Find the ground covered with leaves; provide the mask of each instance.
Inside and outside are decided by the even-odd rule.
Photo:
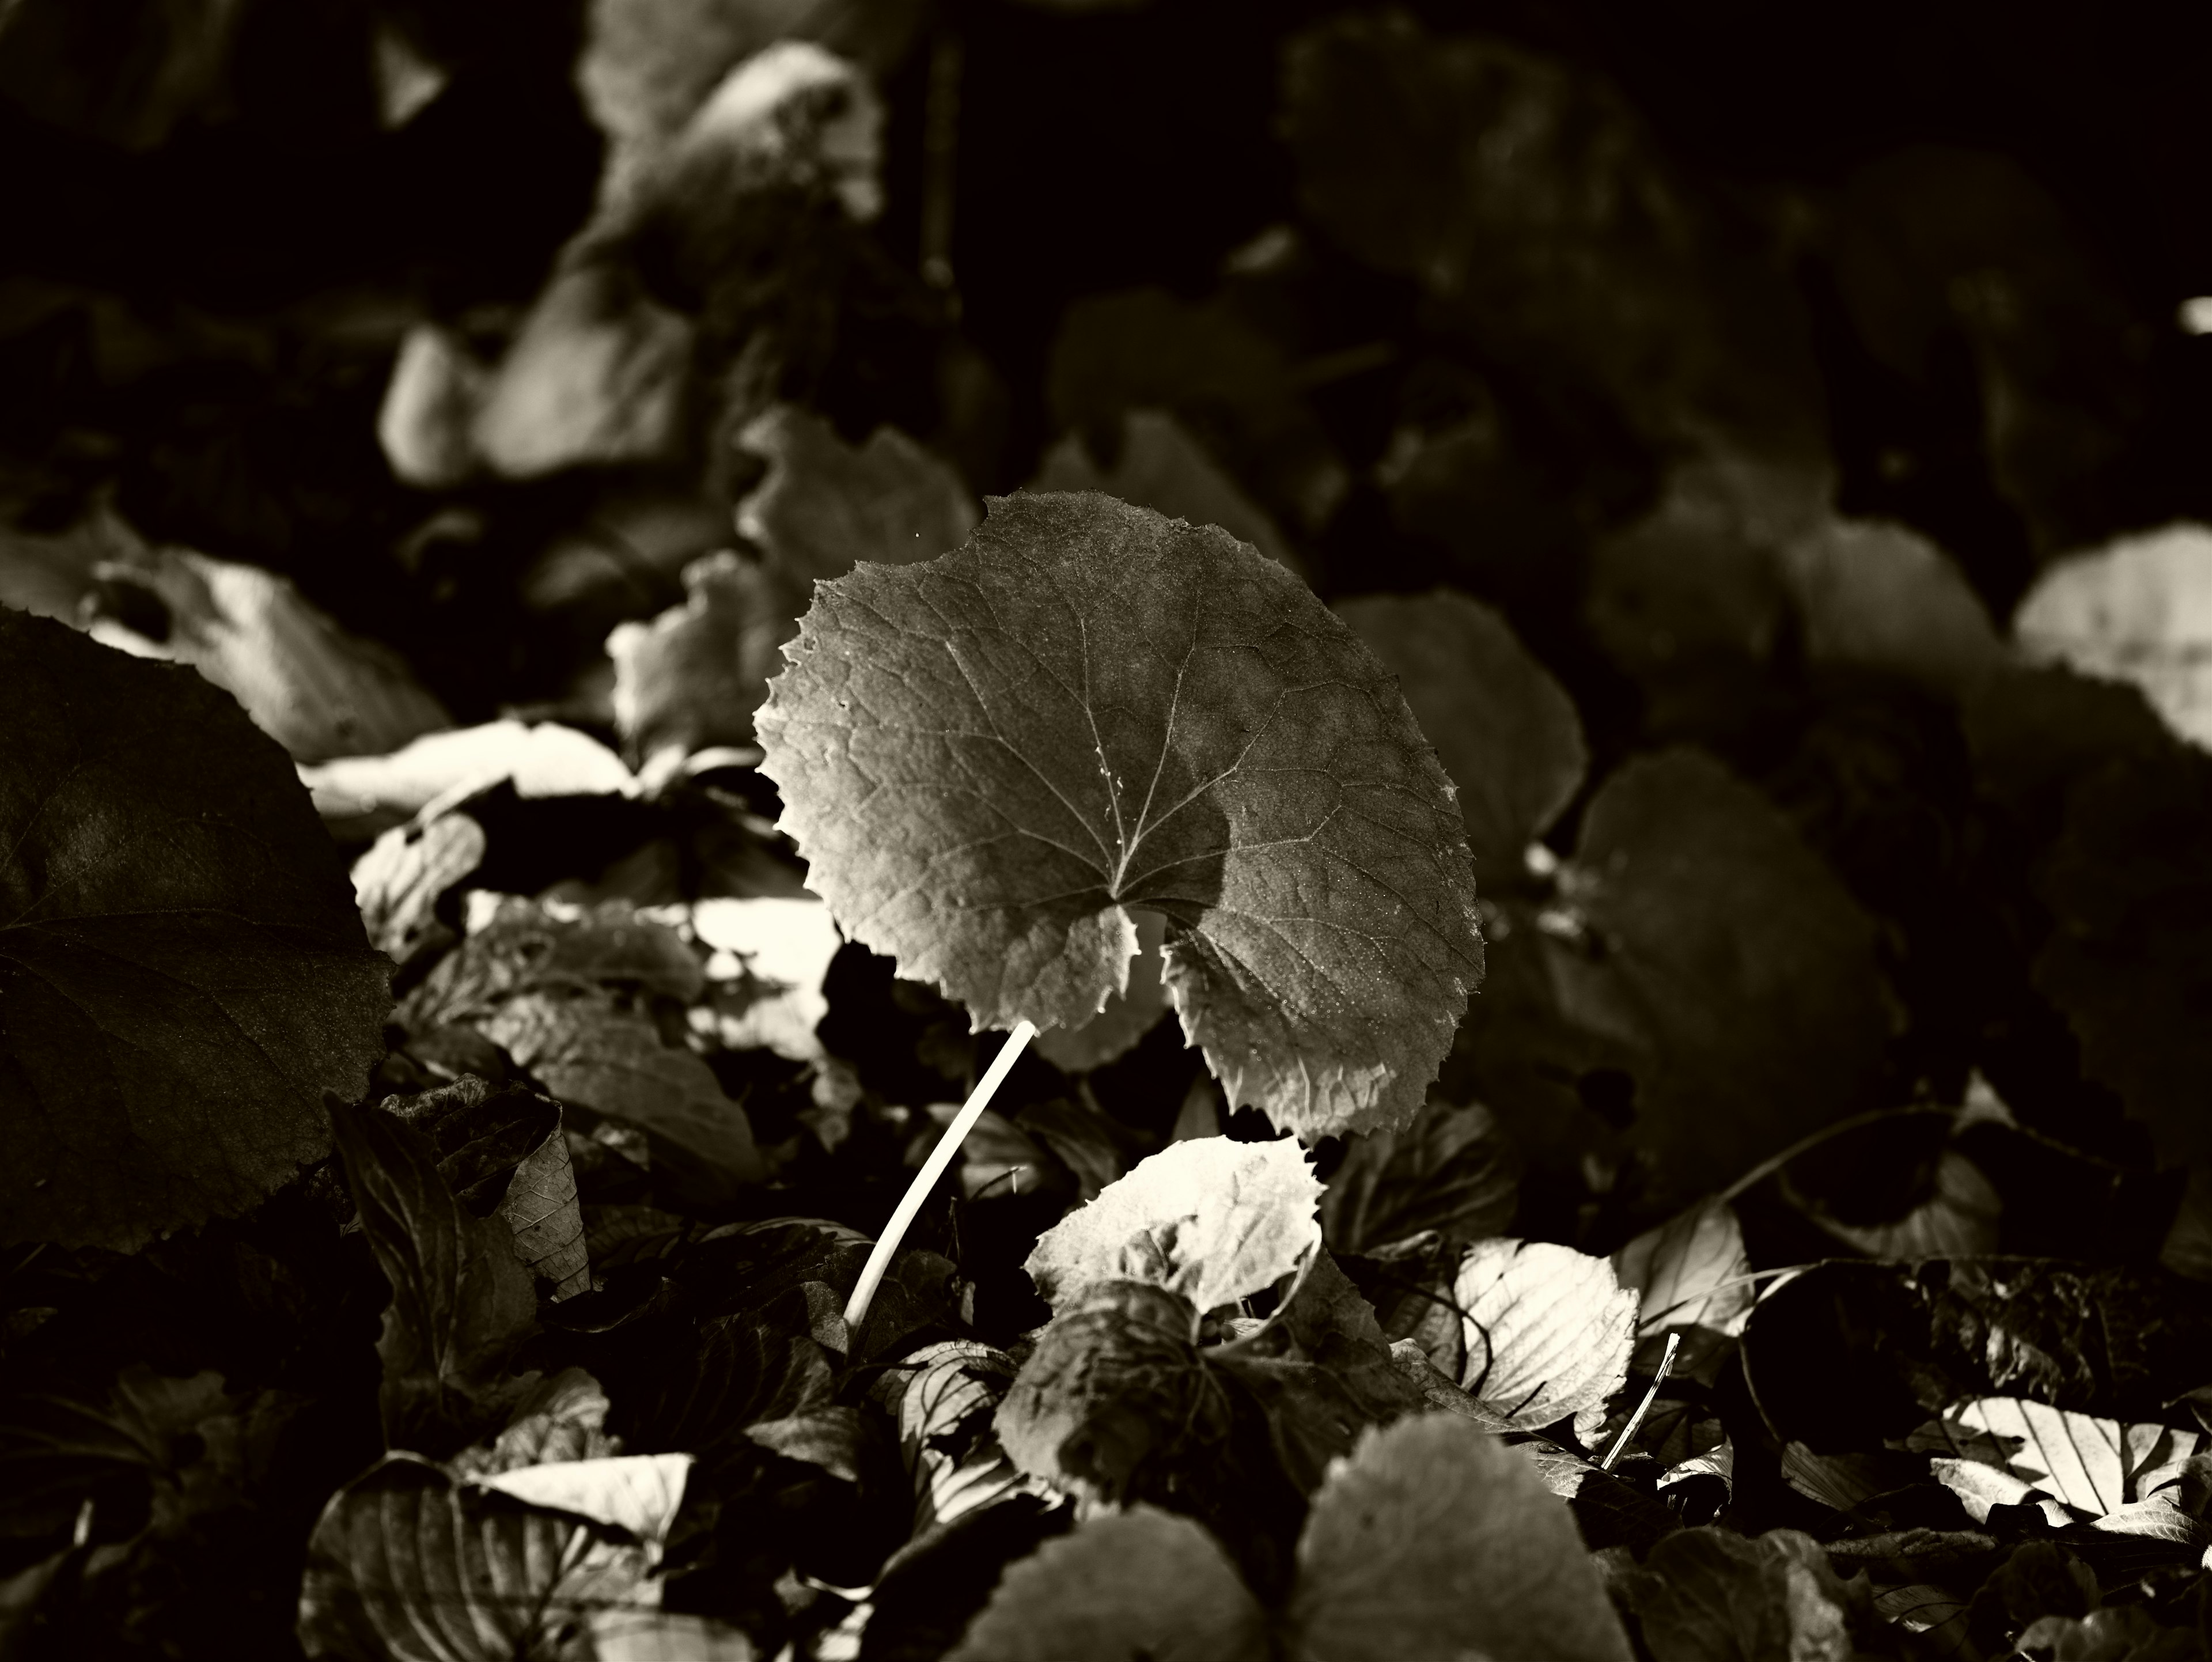
[[[1234,1659],[2208,1661],[2212,1626],[2212,326],[2203,21],[1990,22],[1956,0],[1764,19],[1735,7],[1042,0],[13,1],[0,9],[0,1659]]]

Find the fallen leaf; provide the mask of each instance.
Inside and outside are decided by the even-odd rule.
[[[1917,1448],[1955,1451],[1958,1455],[1991,1464],[2094,1519],[2148,1498],[2166,1473],[2212,1446],[2206,1434],[2148,1423],[2129,1423],[2061,1409],[2026,1398],[1990,1397],[1972,1399],[1952,1406],[1910,1446]],[[1960,1446],[1962,1440],[1993,1439],[2001,1456],[1983,1446]]]
[[[1432,1097],[1411,1125],[1399,1131],[1372,1131],[1352,1141],[1321,1198],[1322,1227],[1334,1251],[1362,1254],[1431,1229],[1455,1245],[1465,1245],[1497,1235],[1510,1222],[1518,1201],[1519,1161],[1511,1145],[1486,1109],[1478,1105],[1458,1106]]]
[[[471,429],[489,382],[489,370],[455,332],[428,321],[411,326],[401,341],[379,412],[376,429],[380,446],[396,478],[420,490],[453,489],[476,472],[478,462]]]
[[[1009,1568],[987,1606],[949,1657],[947,1662],[1118,1662],[1139,1655],[1160,1662],[1262,1662],[1272,1654],[1265,1615],[1215,1537],[1189,1519],[1140,1505],[1125,1513],[1098,1517]]]
[[[795,1061],[820,1060],[825,1054],[814,1030],[830,1008],[823,989],[826,974],[843,941],[823,902],[810,898],[756,897],[704,899],[691,907],[691,926],[697,939],[714,953],[707,963],[720,1043],[727,1050],[764,1048]]]
[[[1994,1251],[1999,1241],[2002,1202],[1999,1191],[1972,1159],[1957,1148],[1945,1148],[1936,1159],[1932,1193],[1900,1217],[1887,1222],[1858,1226],[1837,1218],[1822,1208],[1807,1205],[1803,1208],[1822,1230],[1871,1258],[1896,1260],[1970,1256]]]
[[[1468,1358],[1461,1384],[1470,1394],[1517,1429],[1539,1430],[1570,1416],[1595,1428],[1607,1399],[1625,1385],[1639,1306],[1636,1293],[1620,1285],[1609,1262],[1557,1244],[1502,1239],[1477,1243],[1463,1255],[1453,1292],[1463,1316]]]
[[[1739,1333],[1756,1299],[1757,1287],[1748,1280],[1751,1264],[1735,1208],[1719,1197],[1708,1196],[1666,1222],[1635,1238],[1613,1255],[1613,1264],[1620,1285],[1640,1294],[1639,1334],[1652,1335],[1675,1327],[1699,1326],[1732,1336]]]
[[[2100,549],[2073,555],[2046,569],[2014,615],[2014,634],[2031,662],[2063,663],[2083,674],[2129,682],[2139,687],[2175,733],[2203,747],[2212,748],[2212,675],[2204,666],[2212,647],[2212,527],[2181,522],[2151,533],[2119,539]]]
[[[447,1462],[447,1470],[462,1478],[565,1461],[593,1460],[621,1452],[621,1443],[604,1429],[611,1403],[596,1378],[580,1368],[569,1367],[540,1381],[516,1403],[513,1418],[488,1445],[481,1443],[461,1452]]]
[[[1263,1290],[1292,1270],[1321,1240],[1316,1212],[1322,1189],[1302,1148],[1293,1139],[1246,1144],[1218,1136],[1181,1141],[1148,1158],[1043,1234],[1023,1266],[1047,1301],[1057,1306],[1097,1282],[1135,1281],[1164,1288],[1188,1300],[1201,1314]]]
[[[1482,881],[1518,872],[1526,847],[1547,831],[1582,784],[1589,760],[1575,707],[1563,689],[1521,644],[1501,613],[1451,589],[1416,596],[1370,596],[1340,603],[1337,610],[1392,673],[1420,727],[1457,787],[1459,804]]]
[[[478,1076],[466,1075],[452,1085],[413,1098],[387,1097],[379,1106],[429,1135],[439,1155],[439,1169],[454,1191],[479,1217],[494,1208],[512,1230],[518,1258],[534,1275],[550,1284],[556,1302],[590,1289],[592,1282],[575,1178],[557,1105],[520,1086],[490,1087]]]
[[[1929,1475],[1957,1497],[1962,1507],[1977,1524],[1987,1524],[1994,1507],[2035,1506],[2051,1528],[2066,1528],[2075,1521],[2062,1504],[2028,1480],[1978,1461],[1936,1458],[1929,1462]]]
[[[689,319],[653,300],[634,273],[614,262],[597,261],[562,269],[535,302],[485,385],[471,425],[471,441],[484,465],[501,476],[526,480],[577,466],[647,462],[668,455],[679,443],[696,331]]]
[[[738,436],[738,447],[768,462],[768,476],[738,506],[737,529],[766,551],[770,569],[801,608],[814,582],[843,577],[862,561],[902,564],[936,558],[967,541],[979,518],[965,484],[949,466],[895,428],[878,427],[861,447],[847,445],[824,417],[781,404],[755,418]]]
[[[916,567],[866,566],[820,590],[759,720],[770,774],[817,886],[852,934],[966,1005],[975,1027],[1080,1023],[1125,986],[1137,936],[1127,908],[1147,905],[1170,918],[1166,978],[1188,1038],[1202,1047],[1233,1104],[1251,1103],[1306,1136],[1403,1122],[1415,1111],[1481,968],[1467,855],[1443,776],[1379,667],[1305,588],[1218,531],[1190,529],[1101,496],[996,498],[988,521],[964,549]]]
[[[708,1616],[657,1610],[615,1609],[593,1610],[587,1621],[593,1662],[760,1662],[761,1652],[743,1629]]]
[[[507,999],[477,1025],[558,1099],[648,1131],[696,1159],[717,1178],[740,1183],[759,1181],[766,1173],[743,1107],[726,1096],[708,1063],[689,1050],[666,1045],[651,1016],[594,993],[569,996],[532,991]]]
[[[777,648],[796,627],[788,594],[762,566],[726,551],[692,562],[682,572],[687,599],[647,623],[624,622],[610,633],[605,646],[614,670],[612,700],[616,724],[633,753],[642,759],[672,748],[688,754],[714,746],[748,746],[754,738],[753,721],[777,661]]]
[[[275,745],[252,728],[234,700],[187,669],[133,661],[52,621],[0,612],[0,1119],[9,1155],[0,1166],[0,1239],[136,1249],[161,1232],[246,1212],[330,1148],[323,1093],[358,1097],[382,1050],[390,961],[369,947],[337,857]]]
[[[398,965],[406,966],[417,953],[451,944],[452,934],[437,918],[437,908],[447,894],[482,864],[489,846],[483,825],[465,813],[453,811],[423,823],[392,827],[355,861],[351,874],[357,903],[371,942]]]
[[[275,738],[299,763],[395,750],[417,736],[450,726],[450,717],[395,651],[348,633],[301,594],[291,581],[255,567],[170,547],[144,547],[125,558],[104,563],[95,571],[105,594],[122,587],[137,590],[167,624],[157,639],[141,633],[106,605],[94,610],[88,628],[94,639],[137,655],[182,661],[232,695],[258,726]]]
[[[1121,418],[1118,454],[1109,468],[1094,462],[1081,433],[1071,433],[1047,453],[1028,489],[1038,492],[1096,491],[1194,525],[1218,527],[1301,577],[1304,565],[1266,512],[1249,499],[1172,415],[1158,410],[1132,409]]]
[[[636,779],[613,752],[585,733],[559,723],[505,720],[466,728],[427,734],[385,755],[350,756],[299,768],[300,781],[313,793],[317,810],[328,819],[342,820],[380,813],[404,819],[421,813],[428,820],[441,807],[457,804],[504,780],[523,798],[634,794]]]

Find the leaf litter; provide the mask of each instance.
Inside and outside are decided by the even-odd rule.
[[[261,9],[127,19],[96,44],[52,0],[23,0],[0,30],[5,146],[31,191],[0,277],[0,1650],[12,1655],[704,1657],[2203,1657],[2208,1477],[2202,553],[2187,332],[2141,308],[2175,286],[2112,234],[2130,210],[2007,155],[1876,134],[1821,173],[1698,126],[1780,72],[1662,17],[1627,72],[1575,15],[1539,43],[1358,7],[1232,38],[1175,7],[921,9],[606,0],[564,34],[520,18],[379,15],[277,70]],[[1789,70],[1804,110],[1882,107],[1883,74],[1846,50]],[[2043,133],[2089,178],[2167,165],[2110,123]],[[1138,131],[1086,100],[1178,80]],[[169,212],[58,219],[155,181]],[[265,152],[323,170],[296,200]],[[2069,43],[2063,87],[2117,47]],[[2051,47],[2008,36],[2014,80]]]

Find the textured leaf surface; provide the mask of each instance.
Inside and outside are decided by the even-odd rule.
[[[1321,1200],[1323,1227],[1333,1248],[1340,1252],[1363,1253],[1432,1229],[1455,1244],[1468,1245],[1499,1233],[1511,1220],[1518,1198],[1519,1165],[1514,1148],[1487,1110],[1476,1104],[1460,1108],[1433,1097],[1411,1126],[1397,1131],[1374,1131],[1352,1142]]]
[[[1217,1541],[1196,1523],[1142,1505],[1125,1513],[1101,1516],[1009,1568],[988,1605],[951,1655],[950,1662],[1124,1662],[1139,1656],[1161,1662],[1263,1662],[1271,1653],[1264,1613]]]
[[[849,932],[964,1003],[978,1027],[1082,1023],[1125,984],[1136,937],[1127,907],[1151,907],[1170,919],[1166,978],[1187,1036],[1200,1045],[1230,1095],[1307,1136],[1404,1121],[1416,1111],[1482,968],[1468,859],[1447,779],[1372,655],[1295,580],[1227,537],[1091,495],[1000,498],[968,546],[919,567],[865,567],[821,590],[760,719],[767,763],[817,886]]]
[[[992,1422],[998,1407],[1018,1372],[1006,1355],[975,1341],[956,1340],[926,1347],[885,1375],[886,1394],[894,1397],[902,1456],[915,1489],[913,1537],[948,1527],[963,1516],[1012,1494],[1048,1492],[1037,1481],[1021,1473],[999,1444]]]
[[[1218,1136],[1186,1140],[1150,1157],[1045,1233],[1024,1265],[1044,1298],[1056,1305],[1097,1282],[1134,1281],[1166,1288],[1187,1300],[1201,1313],[1258,1292],[1290,1272],[1321,1238],[1316,1214],[1322,1189],[1302,1148],[1291,1139],[1248,1144]]]
[[[1462,1257],[1454,1291],[1463,1318],[1468,1357],[1462,1383],[1470,1394],[1520,1429],[1539,1430],[1566,1416],[1592,1417],[1625,1382],[1638,1318],[1638,1296],[1619,1284],[1610,1262],[1556,1244],[1500,1239],[1473,1245]]]
[[[2207,1434],[2152,1423],[2130,1423],[2060,1409],[2042,1403],[2015,1397],[1981,1397],[1955,1405],[1911,1441],[1914,1447],[1981,1461],[2095,1519],[2148,1497],[2183,1462],[2206,1448]]]
[[[1455,591],[1438,590],[1425,595],[1362,597],[1336,608],[1392,673],[1420,727],[1458,788],[1460,807],[1482,880],[1517,871],[1524,848],[1548,828],[1580,786],[1589,762],[1578,717],[1565,691],[1524,648],[1498,612]]]
[[[404,1453],[392,1455],[332,1497],[313,1530],[301,1597],[299,1638],[310,1656],[347,1659],[347,1662],[501,1662],[522,1655],[552,1654],[596,1608],[658,1603],[658,1586],[644,1580],[648,1553],[574,1514],[543,1509],[481,1487],[456,1484],[434,1464]]]
[[[1298,1580],[1290,1609],[1299,1653],[1322,1662],[1384,1662],[1384,1659],[1460,1656],[1527,1659],[1527,1662],[1625,1662],[1632,1653],[1568,1510],[1520,1457],[1488,1432],[1457,1415],[1431,1414],[1365,1434],[1350,1461],[1334,1471],[1316,1498],[1298,1549]]]
[[[283,753],[250,725],[234,701],[188,670],[125,658],[54,622],[8,612],[0,619],[0,1117],[9,1155],[0,1165],[0,1239],[137,1247],[159,1232],[246,1211],[330,1148],[322,1093],[356,1098],[380,1054],[390,964],[369,947],[342,869]]]

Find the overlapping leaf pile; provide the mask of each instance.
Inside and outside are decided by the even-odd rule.
[[[25,221],[0,277],[0,1657],[1083,1661],[1149,1657],[2203,1662],[2212,1657],[2212,775],[2203,661],[2212,631],[2201,354],[2142,297],[2212,290],[2212,274],[2112,270],[2126,242],[2008,155],[1869,137],[1721,172],[1703,119],[1746,58],[1669,5],[1635,45],[1580,0],[1514,40],[1386,7],[1222,20],[1182,6],[811,7],[767,0],[599,0],[583,9],[152,6],[0,5],[0,148]],[[856,1294],[895,1208],[1018,1021],[1037,1026],[865,1297]],[[2031,146],[2046,160],[2143,124]],[[2048,46],[2004,31],[2008,76]]]

